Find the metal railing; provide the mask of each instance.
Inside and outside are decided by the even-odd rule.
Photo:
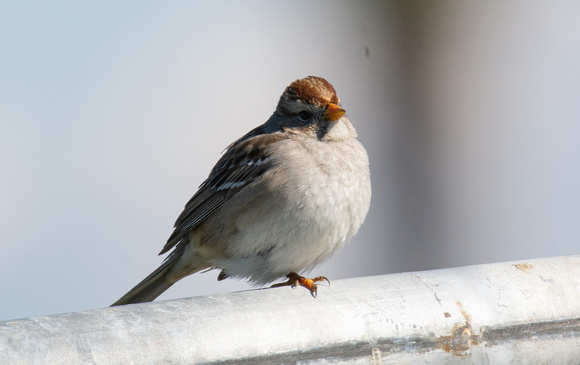
[[[313,299],[305,289],[275,288],[141,304],[0,322],[0,364],[183,364],[206,363],[232,364],[239,363],[264,364],[292,363],[399,364],[580,364],[580,256],[570,256],[397,274],[333,281],[331,287],[319,287],[318,298]]]

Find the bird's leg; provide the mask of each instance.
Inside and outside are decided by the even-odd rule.
[[[313,297],[317,298],[317,285],[314,283],[326,280],[330,286],[330,280],[324,276],[319,276],[311,279],[302,276],[294,272],[292,272],[285,276],[289,279],[285,282],[272,285],[271,287],[291,286],[294,287],[300,285],[310,290]]]

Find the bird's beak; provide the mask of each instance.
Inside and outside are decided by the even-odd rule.
[[[336,104],[332,103],[329,103],[324,115],[325,119],[332,121],[335,121],[339,119],[344,115],[346,111],[342,108]]]

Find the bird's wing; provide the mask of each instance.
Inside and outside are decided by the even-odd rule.
[[[189,232],[216,211],[235,194],[265,172],[270,167],[270,158],[267,153],[267,147],[274,143],[286,138],[282,133],[261,134],[261,131],[257,128],[230,145],[224,154],[218,161],[212,170],[208,178],[200,185],[199,189],[186,205],[176,222],[174,231],[159,254],[164,254],[173,248],[183,239],[188,238]]]

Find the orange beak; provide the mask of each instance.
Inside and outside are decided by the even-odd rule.
[[[329,103],[328,107],[325,112],[325,115],[324,115],[326,119],[331,121],[335,121],[339,119],[344,115],[346,111],[342,108],[336,104],[332,103]]]

